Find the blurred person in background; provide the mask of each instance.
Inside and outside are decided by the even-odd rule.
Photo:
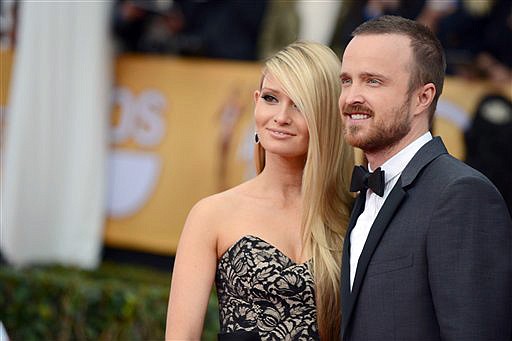
[[[499,94],[490,93],[482,98],[478,104],[472,119],[470,127],[464,132],[464,138],[466,145],[466,155],[465,162],[472,167],[478,170],[487,176],[497,187],[507,203],[510,214],[512,214],[512,180],[510,168],[512,164],[512,144],[510,143],[512,135],[512,101],[508,98]]]
[[[128,0],[119,0],[114,4],[113,15],[113,31],[117,41],[117,48],[118,52],[133,52],[177,54],[180,48],[177,44],[176,39],[177,35],[182,31],[185,24],[185,19],[181,9],[178,3],[172,0],[162,1]]]
[[[262,60],[272,55],[293,41],[300,40],[313,41],[327,45],[331,41],[334,30],[346,5],[351,3],[343,1],[314,1],[292,0],[287,1],[277,0],[269,0],[265,13],[259,41],[259,55]]]
[[[340,55],[351,38],[351,33],[357,26],[365,21],[384,15],[396,15],[420,22],[430,28],[437,36],[445,50],[447,62],[447,75],[476,79],[486,79],[496,83],[512,83],[512,45],[510,41],[512,34],[512,0],[413,0],[409,1],[401,0],[366,0],[362,1],[347,2],[344,6],[330,46]]]
[[[189,214],[180,239],[172,279],[167,319],[166,340],[200,339],[205,314],[212,285],[215,280],[220,312],[220,340],[283,340],[288,339],[335,340],[339,337],[340,315],[339,281],[341,250],[353,198],[348,191],[348,178],[354,163],[353,149],[344,142],[337,104],[340,88],[338,76],[339,60],[330,48],[317,43],[298,42],[290,45],[268,59],[265,64],[259,89],[254,92],[258,175],[247,182],[221,193],[206,198],[197,203]]]
[[[257,46],[263,18],[267,4],[267,0],[257,1],[245,1],[233,0],[217,1],[211,0],[201,1],[179,0],[154,1],[138,0],[118,0],[114,9],[113,32],[119,43],[119,52],[131,52],[154,53],[199,57],[241,60],[257,60],[258,56]]]
[[[446,74],[468,78],[488,79],[497,83],[512,82],[512,45],[510,41],[512,34],[512,2],[508,0],[484,0],[478,1],[464,0],[436,1],[427,1],[422,12],[417,20],[426,25],[437,35],[446,53],[447,65]]]
[[[341,55],[345,47],[351,39],[351,33],[357,26],[366,21],[384,15],[398,15],[406,18],[413,19],[417,17],[421,12],[427,0],[364,0],[360,1],[355,1],[345,2],[336,28],[332,38],[331,47],[336,52]]]
[[[0,0],[0,49],[3,50],[14,49],[16,42],[17,21],[19,4],[19,0]]]
[[[512,84],[512,45],[511,41],[512,37],[512,1],[506,0],[497,0],[490,11],[489,20],[485,28],[484,45],[480,51],[476,54],[476,63],[485,77],[493,82],[508,85],[509,89]]]
[[[268,4],[268,0],[254,1],[226,0],[220,1],[214,0],[198,1],[182,0],[180,4],[186,20],[186,24],[181,35],[181,39],[195,42],[193,48],[187,47],[181,51],[182,55],[237,60],[258,60],[258,43],[264,15]]]
[[[258,55],[261,60],[269,57],[277,52],[287,45],[297,40],[299,35],[300,25],[300,17],[297,10],[296,1],[292,0],[288,1],[274,0],[269,0],[263,19],[261,31],[258,40]]]

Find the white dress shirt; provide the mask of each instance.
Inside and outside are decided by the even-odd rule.
[[[398,153],[384,163],[381,168],[385,173],[385,187],[383,197],[379,196],[369,189],[367,191],[364,211],[360,214],[354,227],[350,235],[350,284],[352,289],[359,259],[373,223],[390,192],[397,182],[402,172],[406,166],[422,146],[432,139],[431,133],[427,132],[408,145]],[[373,171],[369,165],[369,171]]]

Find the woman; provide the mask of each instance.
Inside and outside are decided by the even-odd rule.
[[[338,111],[340,61],[329,48],[317,43],[295,42],[266,60],[259,89],[254,92],[258,176],[229,190],[204,199],[197,203],[190,212],[182,233],[175,261],[169,304],[166,339],[200,339],[207,304],[212,284],[215,279],[219,302],[221,329],[218,339],[255,340],[313,339],[332,340],[338,339],[340,319],[339,281],[341,250],[353,198],[348,191],[350,176],[354,163],[353,150],[343,141],[341,120]]]

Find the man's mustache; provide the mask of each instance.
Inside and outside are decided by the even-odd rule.
[[[374,114],[373,110],[363,105],[345,105],[343,109],[343,113],[348,113],[346,114],[355,113],[363,113],[367,114],[372,115]]]

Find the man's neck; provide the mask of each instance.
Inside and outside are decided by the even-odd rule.
[[[374,170],[383,165],[387,161],[397,154],[402,150],[421,136],[425,134],[427,130],[411,134],[407,134],[404,138],[394,145],[388,147],[371,153],[365,152],[365,155],[371,169]]]

